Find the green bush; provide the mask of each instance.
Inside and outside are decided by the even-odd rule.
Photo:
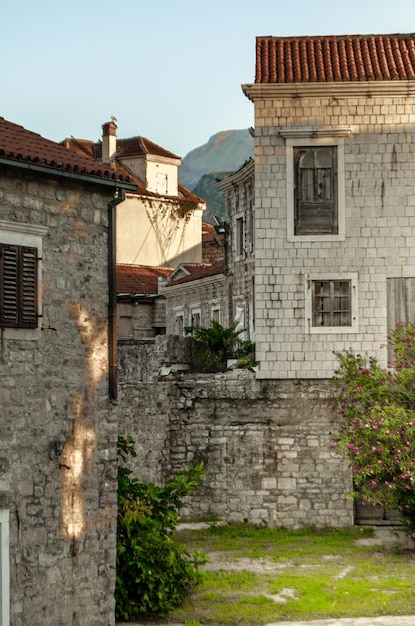
[[[132,477],[132,472],[125,464],[129,456],[135,456],[132,437],[119,437],[118,444],[119,463],[118,476],[117,562],[115,598],[116,602],[116,619],[130,621],[148,615],[164,615],[180,605],[191,590],[202,579],[199,567],[206,561],[200,552],[190,556],[183,547],[175,540],[175,529],[182,504],[181,499],[199,484],[203,471],[203,465],[199,464],[174,476],[164,487],[158,487],[151,483],[140,483],[137,478]]]
[[[189,326],[185,328],[185,333],[190,335],[198,342],[199,346],[196,351],[195,362],[195,366],[196,370],[205,371],[225,371],[227,364],[227,359],[235,357],[235,353],[238,347],[243,343],[239,337],[244,329],[237,329],[238,322],[234,322],[231,326],[227,327],[222,326],[219,322],[212,320],[210,327],[206,328]]]
[[[352,354],[351,350],[337,356],[340,364],[334,379],[342,420],[335,444],[340,455],[348,460],[354,476],[354,482],[364,499],[371,504],[397,510],[409,534],[415,534],[415,324],[404,325],[400,324],[392,334],[388,346],[395,356],[393,369],[382,369],[375,358]]]

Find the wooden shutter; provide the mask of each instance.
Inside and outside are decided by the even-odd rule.
[[[327,147],[299,148],[294,149],[295,191],[294,203],[295,207],[295,235],[301,235],[338,234],[337,207],[337,155],[336,148],[332,146]]]
[[[6,327],[37,328],[37,248],[0,244],[0,326]]]
[[[19,283],[20,297],[19,309],[20,313],[20,327],[31,328],[36,328],[38,320],[37,317],[37,248],[20,247],[20,279]]]

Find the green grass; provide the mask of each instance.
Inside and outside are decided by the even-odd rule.
[[[169,615],[168,621],[183,623],[194,621],[204,625],[262,625],[268,622],[354,617],[415,614],[415,554],[387,544],[359,545],[356,540],[371,538],[373,529],[355,527],[350,529],[289,531],[244,525],[214,526],[208,529],[180,531],[179,538],[190,551],[197,550],[217,555],[226,560],[219,571],[210,570],[208,561],[202,585],[195,591],[182,608]],[[251,572],[245,569],[241,558],[260,559],[275,565],[276,573]],[[227,562],[242,563],[236,571],[226,570]]]

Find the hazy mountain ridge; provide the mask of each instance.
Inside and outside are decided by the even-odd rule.
[[[254,141],[248,129],[221,131],[210,137],[207,143],[192,150],[182,159],[182,165],[179,170],[179,179],[181,183],[193,191],[202,176],[206,174],[211,174],[215,172],[231,172],[235,171],[241,167],[245,161],[254,155]]]
[[[225,212],[225,195],[215,187],[217,181],[238,170],[246,161],[254,156],[254,141],[248,129],[221,131],[210,137],[207,143],[192,150],[182,159],[182,165],[179,170],[179,181],[207,202],[207,207],[203,218],[205,222],[213,223],[213,214],[223,219]]]

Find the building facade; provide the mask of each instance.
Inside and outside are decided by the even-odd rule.
[[[114,618],[115,556],[117,465],[117,417],[110,399],[109,266],[109,217],[116,202],[115,197],[135,187],[112,170],[88,158],[79,156],[36,134],[0,118],[0,369],[2,374],[0,444],[0,579],[1,583],[0,606],[2,626],[46,626],[113,625]]]
[[[243,85],[244,92],[255,105],[255,322],[259,378],[330,378],[336,367],[336,352],[350,348],[376,356],[382,365],[387,365],[386,337],[397,321],[415,320],[413,290],[415,271],[415,223],[413,217],[415,202],[415,48],[413,35],[374,36],[257,38],[255,83]]]
[[[255,282],[255,232],[254,228],[255,218],[254,202],[255,194],[255,175],[254,160],[249,160],[236,172],[216,185],[226,194],[226,210],[225,223],[226,235],[225,239],[226,251],[225,255],[226,263],[226,272],[228,279],[228,290],[230,317],[231,321],[238,321],[240,327],[244,329],[241,338],[255,341],[255,302],[254,298]]]
[[[64,145],[78,154],[87,155],[103,163],[132,180],[136,186],[135,192],[126,193],[125,200],[118,208],[116,217],[117,237],[117,262],[121,264],[153,266],[169,266],[173,268],[183,262],[202,262],[202,244],[201,240],[202,218],[206,203],[178,182],[178,169],[181,164],[181,158],[146,138],[139,136],[124,138],[117,138],[117,125],[113,121],[102,124],[102,141],[95,143],[89,140],[77,139],[65,139]]]

